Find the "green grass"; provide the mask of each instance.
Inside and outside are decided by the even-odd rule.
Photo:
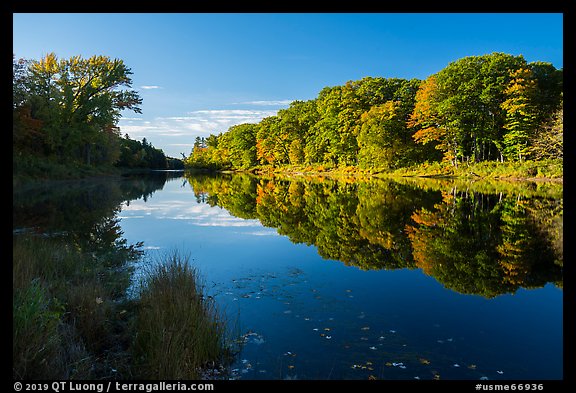
[[[173,252],[160,264],[155,265],[152,269],[144,274],[140,291],[140,303],[136,324],[136,338],[134,348],[134,354],[139,376],[154,379],[198,379],[202,374],[203,369],[223,363],[230,354],[226,336],[227,324],[216,308],[212,299],[203,295],[197,271],[188,264],[188,260]]]
[[[94,362],[95,358],[85,349],[93,344],[90,336],[84,337],[82,333],[91,331],[105,324],[105,317],[96,312],[98,304],[94,297],[81,299],[89,294],[79,289],[89,286],[98,287],[99,283],[86,255],[46,238],[22,235],[13,237],[13,374],[15,378],[27,379],[46,378],[91,378],[90,366],[82,367],[83,362]],[[98,291],[100,297],[108,298],[103,291]]]
[[[119,379],[197,378],[203,366],[216,366],[230,354],[226,338],[227,327],[223,318],[216,311],[214,304],[203,295],[197,272],[175,253],[168,256],[145,275],[139,296],[127,298],[126,293],[131,281],[131,264],[109,266],[108,258],[99,258],[92,252],[84,251],[61,240],[34,235],[15,235],[13,239],[13,379]]]

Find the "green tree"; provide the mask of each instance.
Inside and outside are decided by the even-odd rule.
[[[391,168],[398,164],[402,158],[404,143],[403,133],[406,128],[405,123],[398,113],[399,104],[393,101],[389,101],[381,105],[376,105],[362,115],[360,132],[357,139],[359,148],[358,160],[360,167],[367,168],[378,167],[387,168]]]
[[[528,144],[536,126],[537,116],[535,105],[532,104],[534,93],[536,89],[536,84],[529,69],[522,68],[511,72],[511,80],[505,91],[506,99],[501,105],[502,109],[506,112],[504,128],[506,132],[503,137],[503,155],[509,159],[514,159],[523,160],[526,156],[528,149]]]
[[[539,131],[533,133],[530,145],[527,150],[530,157],[536,160],[551,159],[563,159],[563,104],[561,103],[559,109],[551,118],[548,123],[543,125]]]
[[[87,59],[76,56],[66,59],[59,60],[53,52],[30,64],[26,83],[30,94],[26,104],[30,106],[31,117],[41,121],[46,153],[55,156],[61,161],[75,159],[90,164],[94,163],[113,163],[119,156],[112,151],[117,148],[119,134],[117,126],[121,111],[127,109],[141,113],[140,105],[142,101],[137,92],[131,89],[131,71],[122,60],[101,56],[93,56]]]

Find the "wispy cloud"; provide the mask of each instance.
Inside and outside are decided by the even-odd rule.
[[[146,90],[157,89],[161,89],[161,87],[156,85],[144,85],[140,86],[140,88]]]
[[[257,219],[242,219],[231,215],[224,209],[203,204],[192,204],[188,201],[178,200],[174,200],[159,202],[153,204],[145,202],[141,200],[136,200],[122,206],[122,210],[121,219],[152,217],[156,219],[163,219],[182,220],[187,221],[190,225],[202,227],[212,227],[257,228],[256,230],[252,229],[251,233],[261,235],[271,235],[274,231],[267,231]]]
[[[257,123],[266,117],[276,115],[277,110],[249,110],[239,109],[233,110],[227,109],[217,110],[199,110],[189,112],[184,116],[157,117],[149,121],[142,121],[138,118],[122,118],[119,123],[120,128],[122,133],[128,133],[132,138],[137,139],[144,137],[148,138],[155,135],[169,137],[189,137],[191,141],[197,136],[207,136],[210,134],[217,134],[221,132],[226,132],[231,126],[244,123]],[[181,143],[185,143],[184,139]]]
[[[241,105],[245,105],[266,106],[288,106],[294,100],[259,100],[257,101],[249,101],[236,103],[234,104]]]
[[[174,157],[180,156],[181,147],[192,147],[196,137],[206,137],[212,134],[224,133],[232,126],[247,123],[259,123],[263,118],[276,115],[278,110],[271,107],[256,108],[250,109],[204,109],[191,111],[178,115],[157,117],[151,120],[135,117],[121,118],[119,122],[120,131],[123,135],[127,133],[132,139],[140,140],[145,137],[156,147],[163,149],[167,155]]]

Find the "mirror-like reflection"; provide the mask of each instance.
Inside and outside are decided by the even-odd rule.
[[[120,251],[135,257],[145,253],[144,263],[153,262],[155,253],[177,249],[190,256],[205,281],[208,292],[238,328],[243,348],[228,374],[233,379],[562,379],[562,309],[563,265],[562,232],[563,202],[561,185],[526,183],[468,183],[438,179],[362,180],[333,180],[317,177],[257,177],[246,174],[159,174],[63,183],[14,191],[13,216],[15,233],[31,232],[60,237],[82,249],[94,251],[94,259],[109,262]]]
[[[222,207],[237,217],[259,220],[264,226],[276,228],[280,234],[288,236],[292,242],[314,245],[323,258],[337,260],[362,269],[384,269],[419,268],[447,287],[461,293],[491,297],[525,288],[541,287],[550,282],[562,287],[562,199],[497,192],[486,193],[448,185],[434,189],[418,188],[412,185],[382,180],[354,183],[339,182],[331,180],[258,178],[247,175],[223,175],[219,176],[187,176],[198,200]]]

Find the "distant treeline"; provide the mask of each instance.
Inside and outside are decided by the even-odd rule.
[[[447,67],[423,80],[375,77],[366,77],[358,81],[348,81],[345,85],[323,88],[315,99],[304,101],[293,101],[288,108],[255,124],[241,124],[230,127],[227,132],[196,139],[193,151],[185,161],[186,166],[219,169],[247,169],[260,166],[319,165],[330,167],[354,166],[364,168],[394,169],[424,162],[444,161],[456,166],[461,162],[538,160],[563,157],[563,71],[546,62],[527,62],[523,57],[502,53],[493,54],[466,57],[451,63]]]
[[[93,167],[110,166],[163,169],[175,167],[182,164],[180,160],[166,157],[162,150],[155,148],[145,140],[141,142],[133,140],[127,136],[121,137],[118,125],[121,111],[127,109],[140,113],[142,100],[136,91],[131,90],[131,71],[122,60],[101,56],[93,56],[87,59],[77,56],[60,60],[53,52],[39,60],[13,59],[13,157],[19,163],[28,160],[42,160],[73,167],[80,164]]]

